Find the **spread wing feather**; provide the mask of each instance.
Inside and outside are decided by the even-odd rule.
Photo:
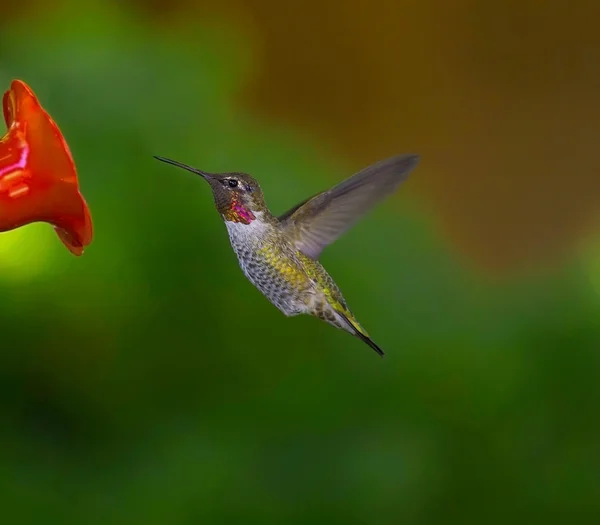
[[[278,218],[284,227],[294,240],[299,251],[316,260],[324,248],[336,240],[377,204],[397,189],[419,162],[418,155],[402,155],[386,159],[367,167],[329,190],[318,194],[297,205]]]

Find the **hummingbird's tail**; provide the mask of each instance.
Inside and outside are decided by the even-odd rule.
[[[376,353],[382,357],[385,355],[384,351],[370,338],[366,332],[357,322],[352,320],[347,316],[343,313],[338,310],[337,313],[343,318],[350,328],[351,333],[363,341],[373,349]]]

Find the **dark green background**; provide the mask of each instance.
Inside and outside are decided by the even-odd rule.
[[[152,160],[154,154],[175,158],[209,171],[244,170],[257,176],[275,213],[361,168],[334,155],[325,144],[235,110],[231,101],[251,63],[235,33],[222,38],[225,27],[199,25],[196,39],[159,36],[148,20],[98,5],[90,12],[61,10],[3,24],[0,34],[0,84],[6,88],[14,77],[26,80],[61,127],[77,163],[82,190],[93,212],[96,239],[81,259],[70,256],[47,225],[33,225],[0,237],[0,522],[8,524],[202,524],[237,523],[414,524],[596,523],[600,516],[599,378],[600,298],[590,279],[599,269],[593,258],[503,284],[489,284],[451,250],[449,242],[435,234],[426,208],[405,198],[385,203],[321,257],[359,319],[388,354],[383,361],[357,339],[308,317],[285,318],[243,278],[206,185],[200,179]],[[412,177],[427,175],[426,158]]]

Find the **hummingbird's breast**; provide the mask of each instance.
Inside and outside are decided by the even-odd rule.
[[[296,249],[287,237],[277,229],[276,225],[264,222],[259,217],[249,224],[226,222],[231,244],[244,274],[272,303],[286,315],[296,315],[307,311],[315,295],[314,283],[307,273],[305,266],[300,258]]]

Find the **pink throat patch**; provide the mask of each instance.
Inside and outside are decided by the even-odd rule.
[[[255,215],[252,212],[237,201],[233,201],[229,212],[225,215],[225,219],[231,222],[243,223],[244,224],[249,224],[256,219]]]

